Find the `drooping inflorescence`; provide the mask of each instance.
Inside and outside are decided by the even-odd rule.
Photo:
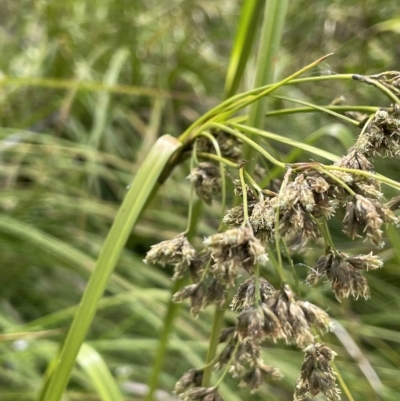
[[[145,258],[146,262],[174,266],[174,280],[190,275],[193,282],[184,286],[172,296],[174,302],[190,301],[192,315],[196,317],[209,305],[214,305],[217,311],[223,311],[229,306],[237,315],[235,324],[222,330],[219,334],[220,345],[214,358],[203,367],[187,370],[175,385],[175,392],[182,400],[222,400],[219,385],[227,373],[237,378],[241,387],[247,387],[253,392],[262,387],[264,382],[282,377],[280,371],[264,361],[263,344],[278,342],[304,349],[305,356],[301,372],[294,391],[294,401],[301,401],[321,393],[330,401],[340,401],[340,391],[337,387],[336,376],[331,364],[336,354],[326,345],[319,342],[319,336],[332,329],[332,324],[327,312],[302,297],[302,289],[289,284],[282,261],[282,250],[291,264],[291,252],[313,246],[321,256],[305,274],[305,285],[314,286],[324,279],[328,281],[337,300],[350,297],[367,299],[372,295],[364,273],[383,267],[383,259],[369,251],[364,254],[351,255],[336,248],[329,230],[329,220],[341,216],[342,231],[352,240],[366,239],[377,248],[384,247],[384,228],[386,224],[400,224],[395,212],[400,208],[400,196],[387,202],[382,191],[380,177],[376,174],[372,156],[399,157],[400,151],[400,108],[396,106],[393,111],[381,110],[367,120],[356,142],[343,157],[331,165],[309,162],[288,165],[285,175],[278,185],[261,187],[256,183],[257,175],[245,177],[243,173],[247,162],[241,158],[240,140],[226,132],[212,130],[206,135],[213,135],[220,148],[218,153],[205,136],[198,139],[196,147],[199,156],[209,157],[209,161],[197,163],[189,176],[197,196],[209,204],[222,193],[221,171],[216,162],[238,166],[240,179],[235,176],[235,170],[225,172],[232,180],[235,205],[226,211],[219,232],[204,238],[202,250],[195,250],[184,233],[152,247]],[[273,261],[282,283],[276,287],[263,277],[271,263],[268,253],[274,249],[276,254]],[[209,377],[210,366],[222,374],[213,387]]]

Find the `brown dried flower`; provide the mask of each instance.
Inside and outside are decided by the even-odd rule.
[[[197,317],[203,307],[204,303],[204,295],[205,297],[203,283],[201,282],[196,284],[192,284],[184,287],[173,295],[172,300],[173,302],[178,303],[182,302],[187,299],[190,299],[191,307],[191,312],[194,317]]]
[[[243,204],[242,204],[228,210],[222,221],[222,222],[230,227],[238,227],[242,225],[244,221],[244,211]],[[253,201],[254,202],[248,202],[248,212],[250,216],[254,208],[254,206],[258,203]]]
[[[287,344],[297,344],[300,348],[314,342],[314,337],[311,330],[311,326],[314,325],[321,329],[330,330],[330,320],[328,315],[323,310],[308,302],[296,301],[292,292],[289,286],[285,284],[281,290],[276,291],[272,298],[268,302],[267,304],[278,319],[286,340]]]
[[[242,143],[240,139],[224,132],[217,130],[211,130],[211,132],[217,141],[219,145],[222,156],[235,161],[239,161],[241,159],[242,149]],[[200,152],[215,153],[215,149],[213,145],[208,138],[204,137],[200,137],[197,141],[197,150]]]
[[[302,205],[298,204],[297,205],[283,214],[280,220],[280,231],[282,236],[285,236],[287,244],[290,248],[296,249],[304,245],[310,237],[317,237],[320,235],[318,227],[314,220],[312,219],[311,214],[304,209]]]
[[[230,305],[233,311],[240,311],[250,307],[255,304],[255,277],[250,277],[241,284],[235,294]],[[259,282],[261,301],[265,303],[272,295],[275,291],[275,289],[268,281],[261,277],[260,276]]]
[[[220,193],[221,189],[221,177],[219,168],[213,164],[208,162],[199,163],[197,167],[193,168],[189,176],[188,177],[194,184],[195,191],[198,197],[203,200],[208,204],[211,204],[214,196]]]
[[[357,140],[357,147],[359,151],[367,156],[395,157],[399,157],[400,153],[400,121],[397,108],[392,112],[382,109],[377,111],[373,119],[363,133]]]
[[[206,287],[205,294],[203,301],[203,305],[204,309],[207,305],[213,304],[220,308],[224,307],[226,300],[227,291],[225,286],[218,280],[214,278],[210,281]]]
[[[316,284],[324,274],[330,281],[335,295],[338,300],[349,297],[351,295],[356,299],[361,296],[368,300],[370,293],[367,281],[361,274],[361,270],[373,270],[382,267],[383,263],[379,257],[371,253],[367,255],[359,255],[351,257],[345,253],[330,251],[325,255],[320,257],[309,273],[306,279],[307,284],[312,285]]]
[[[152,246],[150,250],[148,251],[144,260],[145,263],[158,264],[164,267],[168,265],[174,265],[174,274],[173,279],[175,280],[184,276],[186,272],[195,269],[198,265],[198,261],[199,257],[196,251],[189,242],[186,237],[185,233],[181,233],[172,239],[161,242]]]
[[[182,393],[191,387],[197,387],[201,386],[201,384],[203,377],[203,370],[195,369],[190,369],[189,371],[185,372],[175,385],[175,392],[176,394],[180,394]]]
[[[251,388],[251,392],[253,393],[258,390],[268,377],[277,380],[282,378],[280,371],[272,366],[264,364],[262,360],[258,360],[257,365],[253,367],[249,370],[241,377],[241,381],[239,386],[243,387],[247,386]]]
[[[340,391],[336,385],[336,378],[335,373],[330,365],[330,363],[336,355],[332,350],[322,343],[317,343],[309,346],[304,350],[305,356],[300,375],[296,384],[294,395],[294,401],[302,401],[306,399],[310,396],[313,397],[321,392],[329,401],[340,401]]]
[[[191,389],[181,394],[180,393],[180,398],[184,400],[185,401],[223,401],[223,399],[220,395],[215,387],[195,387]]]
[[[213,262],[211,266],[211,271],[215,278],[221,281],[227,287],[233,286],[235,277],[236,277],[239,269],[242,268],[252,275],[253,267],[256,263],[265,264],[268,260],[264,247],[261,243],[254,235],[250,226],[234,228],[221,233],[218,233],[205,239],[204,243],[210,251]]]
[[[384,245],[382,238],[383,230],[382,232],[381,227],[384,222],[398,224],[398,220],[392,211],[379,201],[366,198],[360,195],[355,195],[355,201],[347,203],[345,216],[343,222],[343,231],[353,239],[354,239],[358,236],[358,232],[362,230],[367,236],[373,244],[380,248]]]
[[[239,179],[234,179],[233,181],[234,189],[234,193],[236,196],[243,197],[243,190],[241,182]],[[248,201],[255,201],[257,200],[257,196],[253,189],[252,189],[246,184],[245,183],[247,198]]]

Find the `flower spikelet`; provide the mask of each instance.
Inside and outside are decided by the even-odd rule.
[[[379,257],[371,253],[367,255],[350,256],[344,253],[331,251],[327,254],[319,258],[316,263],[310,271],[306,279],[306,283],[310,285],[315,285],[325,274],[331,283],[335,295],[338,300],[349,297],[351,295],[356,299],[361,296],[367,299],[371,296],[367,281],[361,274],[361,270],[373,270],[382,267],[383,263]]]
[[[297,381],[294,394],[294,401],[301,401],[306,400],[309,396],[313,397],[321,392],[325,396],[328,401],[340,401],[340,391],[336,385],[336,376],[330,364],[336,355],[332,350],[322,343],[317,343],[311,345],[304,349],[305,355],[304,361],[302,367],[301,373]]]
[[[172,239],[161,242],[152,246],[150,250],[148,251],[144,260],[147,263],[158,264],[164,267],[168,265],[174,265],[174,275],[173,279],[177,279],[183,277],[186,272],[196,265],[199,258],[196,251],[188,241],[184,233],[181,233]]]
[[[343,220],[343,231],[353,239],[355,239],[360,231],[365,232],[370,241],[379,248],[383,247],[384,243],[382,237],[383,232],[380,228],[384,222],[398,224],[398,219],[391,210],[379,201],[366,198],[360,195],[356,195],[355,200],[347,204],[345,216]]]
[[[195,387],[191,389],[181,394],[180,393],[180,398],[185,401],[223,401],[223,399],[215,387]]]
[[[204,243],[210,251],[213,262],[211,266],[211,271],[215,278],[220,280],[228,287],[234,286],[234,280],[237,275],[239,269],[242,268],[252,275],[253,267],[256,263],[265,264],[268,260],[264,247],[259,240],[254,235],[251,227],[246,226],[228,230],[223,233],[218,233],[205,239]]]
[[[271,309],[278,319],[285,337],[287,343],[290,344],[294,343],[301,348],[314,342],[314,337],[311,330],[311,326],[314,325],[319,328],[326,330],[330,328],[330,320],[328,315],[323,310],[312,304],[307,302],[296,301],[292,292],[289,286],[285,284],[281,290],[277,291],[274,296],[267,302]]]
[[[253,306],[255,303],[255,277],[250,277],[241,284],[235,294],[230,305],[233,311],[240,311],[249,307]],[[275,288],[264,278],[260,277],[259,280],[261,302],[266,303],[270,298],[275,291]]]
[[[207,204],[211,204],[214,196],[220,193],[221,189],[221,177],[219,168],[213,164],[208,162],[199,163],[197,167],[193,168],[189,176],[190,181],[194,183],[194,188],[197,195],[200,199],[204,200]]]
[[[204,302],[204,296],[205,296],[203,284],[202,282],[196,284],[192,284],[184,287],[173,295],[172,300],[173,302],[178,303],[182,302],[187,299],[189,299],[191,304],[191,312],[194,317],[197,317],[200,312],[203,308]]]

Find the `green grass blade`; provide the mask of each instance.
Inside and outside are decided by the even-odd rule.
[[[100,299],[106,287],[108,280],[116,265],[125,244],[146,203],[157,186],[157,182],[172,155],[180,148],[181,144],[174,138],[170,136],[163,136],[155,143],[136,176],[119,210],[112,227],[105,241],[98,259],[72,323],[59,353],[55,359],[49,366],[46,379],[39,397],[39,401],[59,401],[61,398],[68,383],[71,372],[74,366],[77,355],[93,319]]]
[[[105,362],[98,352],[89,345],[85,343],[81,347],[77,359],[78,366],[79,365],[89,378],[93,387],[102,401],[125,401],[116,382],[110,372]]]
[[[225,87],[224,92],[227,99],[236,93],[246,65],[252,46],[257,29],[257,23],[263,7],[264,7],[264,0],[256,0],[252,1],[244,1],[242,7],[237,31],[231,54],[225,82]]]
[[[258,51],[257,69],[254,87],[259,87],[271,83],[274,77],[274,68],[275,60],[280,44],[287,7],[289,0],[269,0],[266,5],[261,36],[261,40]],[[265,111],[265,99],[261,99],[250,107],[248,126],[249,125],[256,128],[262,128]],[[247,160],[252,159],[254,150],[248,145],[244,145],[243,150],[243,158]],[[254,166],[254,161],[251,166]]]

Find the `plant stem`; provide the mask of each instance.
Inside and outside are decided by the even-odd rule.
[[[209,386],[212,373],[214,365],[211,362],[214,360],[219,342],[219,337],[223,323],[223,319],[228,302],[220,309],[215,307],[215,309],[211,331],[205,364],[206,364],[203,374],[202,386],[207,387]]]
[[[222,192],[221,201],[221,221],[223,217],[224,217],[226,205],[226,181],[224,165],[223,161],[220,161],[219,163],[221,179]],[[205,137],[209,139],[213,145],[215,150],[215,151],[220,158],[222,158],[220,147],[217,140],[216,141],[215,137],[208,132],[207,131],[203,131],[200,135]]]
[[[230,167],[237,168],[238,166],[238,164],[227,159],[214,154],[209,153],[205,152],[198,152],[198,156],[200,157],[209,159],[217,161],[223,163],[228,166]]]
[[[284,96],[272,95],[271,97],[278,99],[289,101],[304,105],[316,110],[329,114],[356,126],[360,125],[358,121],[343,115],[331,110],[328,108],[321,106],[316,105],[309,102],[307,102],[297,99]]]
[[[253,148],[256,150],[272,163],[283,168],[285,168],[285,163],[280,162],[271,155],[262,147],[252,140],[245,135],[240,133],[236,131],[231,128],[221,124],[215,123],[211,125],[217,128],[222,129],[226,132],[240,139],[244,142],[248,144]]]
[[[243,226],[247,225],[249,218],[248,211],[247,192],[246,186],[244,178],[244,172],[243,174],[244,168],[245,167],[240,167],[239,170],[239,175],[242,188],[243,206],[244,217]]]
[[[167,305],[167,312],[164,320],[164,324],[159,339],[154,361],[151,370],[151,372],[148,383],[147,383],[149,390],[144,400],[147,401],[153,401],[154,394],[157,389],[159,378],[159,376],[163,366],[167,349],[169,337],[172,330],[175,318],[181,306],[182,305],[172,302],[172,295],[181,289],[186,279],[179,279],[174,282],[171,291],[171,296]]]

